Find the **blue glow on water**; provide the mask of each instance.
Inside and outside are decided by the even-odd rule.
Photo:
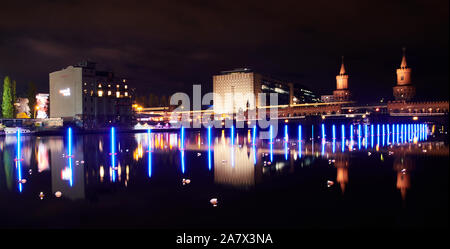
[[[407,138],[408,142],[411,142],[411,133],[410,135],[411,131],[411,126],[409,123],[407,126]]]
[[[358,148],[360,151],[361,147],[361,126],[362,125],[358,124]]]
[[[180,145],[181,149],[184,149],[184,128],[185,130],[184,126],[181,126],[181,130],[180,141]]]
[[[256,136],[257,128],[256,123],[253,128],[252,141],[253,157],[254,161],[254,165],[256,165],[257,161],[256,144]]]
[[[395,145],[395,126],[396,125],[392,124],[392,132],[391,130],[392,136],[392,143],[390,144]]]
[[[302,156],[302,127],[300,124],[298,127],[298,148],[299,158],[303,157]]]
[[[68,161],[70,172],[70,176],[69,183],[72,188],[73,185],[73,175],[72,158],[72,130],[70,126],[68,129]]]
[[[314,154],[314,125],[312,125],[312,130],[311,128],[312,133],[311,140],[311,150],[312,152],[310,153]]]
[[[151,129],[149,129],[147,130],[148,148],[148,177],[151,178],[152,174],[152,144],[151,133]]]
[[[372,123],[371,128],[371,134],[370,132],[371,140],[371,148],[373,148],[374,144],[374,126]]]
[[[385,124],[383,124],[382,127],[382,146],[386,145],[385,144]]]
[[[232,125],[231,128],[231,136],[230,134],[231,138],[230,136],[231,142],[231,144],[234,145],[234,125]]]
[[[345,126],[343,123],[341,126],[341,151],[344,152],[345,150]]]
[[[16,158],[17,172],[18,184],[19,192],[21,192],[23,191],[22,180],[22,171],[21,166],[22,168],[21,162],[22,158],[21,157],[21,132],[19,127],[17,130],[17,151]]]
[[[325,140],[326,138],[325,132],[325,128],[324,124],[321,125],[322,129],[322,139]]]
[[[400,124],[400,143],[403,143],[403,124]]]
[[[113,126],[111,129],[111,165],[112,171],[111,169],[112,174],[111,176],[112,182],[115,182],[116,178],[115,161],[115,129]]]
[[[270,137],[270,160],[272,163],[273,159],[273,127],[274,126],[270,125],[270,135],[269,133]]]
[[[284,144],[285,156],[285,160],[289,159],[288,158],[288,127],[286,124],[284,127]]]
[[[353,139],[354,135],[353,137],[354,129],[353,124],[351,124],[350,127],[350,146],[352,151],[353,149],[353,142],[354,144]]]
[[[211,126],[208,126],[208,134],[207,138],[208,142],[208,168],[210,171],[212,167],[211,158]]]
[[[252,140],[252,144],[255,145],[256,145],[256,137],[257,127],[255,124],[253,128]]]
[[[399,124],[397,124],[396,127],[396,142],[397,146],[399,143],[399,132],[400,134],[399,129]]]
[[[183,175],[185,172],[185,151],[183,150],[180,151],[181,155],[181,169]]]
[[[425,140],[427,140],[429,130],[428,129],[428,124],[425,124]]]
[[[380,144],[380,124],[377,124],[377,146],[381,145]]]
[[[368,126],[366,123],[364,126],[364,133],[365,131],[364,136],[364,141],[365,141],[364,145],[366,149],[367,149],[369,141],[368,140]]]
[[[332,152],[335,153],[336,141],[336,136],[335,125],[332,125]]]

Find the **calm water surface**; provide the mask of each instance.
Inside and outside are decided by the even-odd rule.
[[[448,227],[448,144],[423,133],[415,134],[405,127],[404,132],[389,134],[386,127],[354,126],[352,135],[350,128],[336,125],[324,128],[325,140],[320,126],[316,127],[319,138],[311,139],[309,130],[303,127],[300,135],[297,127],[279,127],[278,136],[273,140],[259,140],[252,129],[224,129],[193,131],[186,129],[181,138],[181,132],[165,133],[115,133],[100,135],[78,135],[74,132],[65,136],[43,137],[9,135],[0,139],[0,227],[139,227],[162,228],[273,228],[412,227]],[[219,200],[216,208],[210,202],[213,197]],[[190,179],[190,184],[183,184],[183,179]]]

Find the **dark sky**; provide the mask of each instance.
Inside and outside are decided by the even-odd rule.
[[[106,65],[118,73],[134,79],[139,93],[171,94],[176,91],[192,91],[192,84],[202,84],[205,91],[212,90],[212,75],[219,71],[242,67],[250,67],[259,72],[300,83],[321,94],[330,94],[335,87],[335,76],[338,72],[341,55],[345,56],[346,67],[350,77],[349,85],[359,99],[376,99],[381,96],[392,97],[392,87],[395,82],[395,69],[400,65],[403,45],[407,48],[408,65],[413,68],[413,78],[420,98],[448,99],[448,83],[449,1],[372,1],[296,1],[166,1],[148,2],[128,1],[18,1],[3,1],[0,10],[0,78],[8,75],[17,80],[18,92],[25,92],[27,81],[35,81],[40,91],[48,91],[48,74],[84,59],[90,59]]]

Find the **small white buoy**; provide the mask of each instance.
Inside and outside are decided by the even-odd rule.
[[[217,207],[218,202],[217,198],[212,198],[210,201],[210,203],[214,206],[212,207]]]
[[[20,182],[24,184],[28,181],[25,179],[21,179],[21,181]]]
[[[62,194],[60,191],[56,191],[58,192],[55,192],[55,196],[58,198],[59,198],[63,195]]]
[[[330,180],[327,181],[327,186],[328,188],[334,185],[334,182]]]
[[[368,156],[371,156],[371,152],[368,152]]]
[[[201,155],[201,153],[197,153],[197,156],[200,157]]]
[[[45,195],[44,194],[43,192],[40,192],[39,197],[41,200],[43,199]]]
[[[271,162],[270,161],[266,164],[271,165]]]
[[[32,173],[32,169],[29,169],[29,173],[31,176]]]
[[[182,184],[185,185],[190,183],[191,181],[192,180],[183,178],[182,180]]]

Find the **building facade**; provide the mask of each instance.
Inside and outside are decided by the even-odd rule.
[[[405,53],[405,48],[403,48],[403,54],[402,61],[400,66],[401,67],[396,70],[397,78],[397,82],[396,86],[393,87],[393,94],[396,101],[408,101],[413,99],[415,95],[415,88],[411,83],[411,69],[407,65]]]
[[[319,102],[320,100],[313,92],[303,87],[297,86],[292,83],[271,78],[255,72],[247,68],[223,71],[218,75],[213,75],[214,108],[214,112],[219,114],[230,113],[236,113],[243,112],[248,109],[254,109],[261,106],[272,105],[270,102],[270,93],[278,93],[278,105],[290,105],[302,103]],[[266,93],[266,98],[264,102],[258,98],[259,93]]]
[[[111,124],[125,125],[131,124],[132,118],[132,91],[128,85],[127,79],[116,77],[113,72],[97,70],[96,63],[85,61],[80,63],[55,72],[50,73],[50,118],[62,118],[66,121],[74,121],[79,123],[86,128],[102,127]]]

